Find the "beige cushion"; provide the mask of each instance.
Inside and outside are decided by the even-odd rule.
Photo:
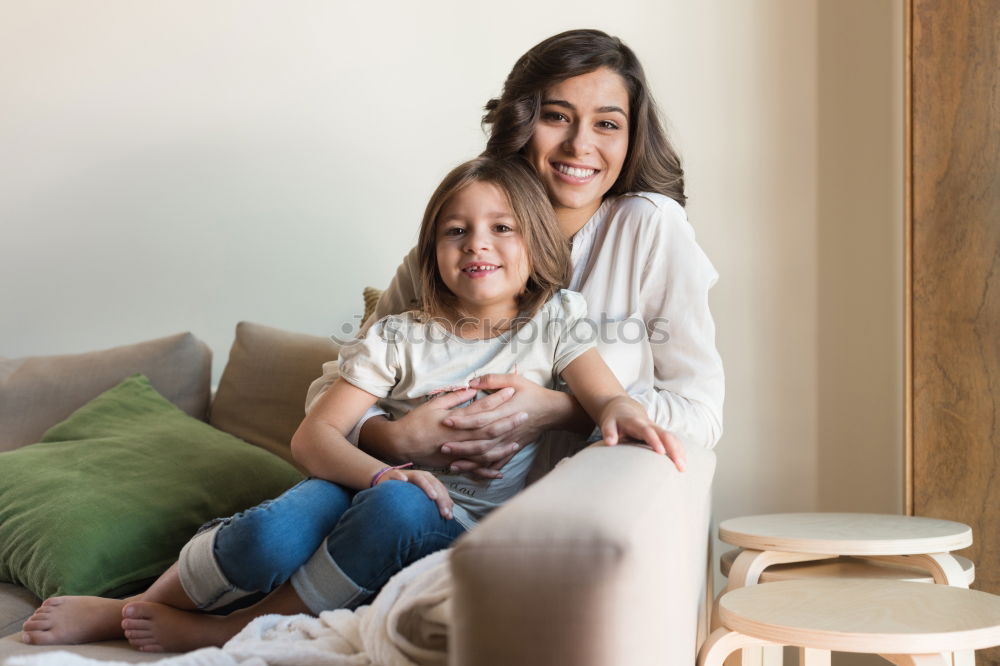
[[[382,290],[374,287],[364,287],[363,292],[364,311],[361,322],[366,322],[373,313],[382,294]]]
[[[705,619],[711,483],[716,463],[712,451],[688,450],[688,472],[678,473],[667,459],[642,448],[624,445],[584,449],[507,503],[458,540],[450,558],[453,577],[453,625],[449,641],[450,663],[482,666],[571,664],[575,666],[695,664],[700,625]]]
[[[0,582],[0,637],[20,631],[23,622],[33,613],[35,608],[40,604],[40,600],[25,588],[14,584]]]
[[[338,346],[328,338],[292,332],[248,322],[237,324],[236,336],[213,403],[210,418],[211,425],[274,453],[292,463],[289,441],[303,418],[306,392],[311,382],[322,374],[322,363],[337,358]]]
[[[195,418],[205,420],[210,396],[211,351],[205,344],[188,332],[167,337],[110,349],[80,354],[30,357],[14,359],[0,358],[0,451],[7,451],[38,441],[45,431],[100,394],[116,385],[129,375],[141,373],[147,376],[154,388],[170,401]]]
[[[0,639],[0,664],[9,657],[20,656],[32,656],[47,652],[62,651],[69,651],[76,655],[85,658],[117,663],[137,663],[154,662],[172,656],[172,653],[157,653],[141,652],[132,648],[125,640],[111,641],[69,646],[35,646],[22,644],[19,631],[13,635]]]

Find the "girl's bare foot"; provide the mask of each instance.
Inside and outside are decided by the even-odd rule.
[[[122,638],[121,615],[125,600],[86,596],[64,596],[48,598],[22,626],[22,642],[34,645],[66,645]]]
[[[122,610],[120,628],[131,645],[140,651],[149,652],[185,652],[204,647],[220,647],[242,629],[249,620],[238,616],[218,616],[181,610],[156,602],[129,602]]]

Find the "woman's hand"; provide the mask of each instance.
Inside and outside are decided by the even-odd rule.
[[[501,478],[501,469],[520,448],[535,441],[546,430],[556,427],[567,427],[581,421],[585,430],[592,428],[592,423],[572,397],[565,393],[547,389],[521,376],[512,374],[488,374],[470,381],[470,388],[497,391],[461,409],[452,410],[443,423],[454,428],[453,433],[463,435],[445,442],[440,451],[454,458],[450,466],[452,470],[472,474],[481,478]],[[513,395],[500,403],[493,401],[494,397],[513,389]]]
[[[370,418],[363,426],[360,435],[360,443],[363,449],[382,459],[402,462],[411,461],[427,466],[448,467],[453,471],[488,479],[502,477],[501,469],[522,446],[535,441],[542,431],[555,427],[569,427],[588,432],[594,426],[574,398],[565,393],[546,389],[518,375],[492,373],[473,380],[471,388],[440,395],[411,411],[395,422],[381,417]],[[495,391],[463,408],[455,408],[475,396],[477,390]]]
[[[378,458],[404,462],[412,462],[431,467],[447,467],[453,457],[440,452],[442,443],[460,437],[453,429],[442,422],[450,416],[453,408],[475,397],[476,391],[469,389],[440,394],[394,421],[381,417],[374,417],[365,422],[360,432],[359,443],[364,450],[374,453]],[[510,397],[513,391],[491,395],[490,400],[498,405]]]
[[[610,401],[602,410],[600,427],[606,445],[614,446],[624,437],[630,437],[643,441],[657,453],[668,456],[674,463],[678,471],[685,472],[686,458],[683,447],[677,438],[654,423],[640,405],[625,395]]]
[[[396,480],[411,483],[421,488],[429,498],[437,504],[441,516],[449,521],[453,516],[452,509],[453,503],[443,483],[430,472],[419,470],[393,469],[387,471],[380,476],[376,484],[376,486],[388,480]]]
[[[522,418],[516,414],[512,418],[506,411],[497,419],[481,427],[457,429],[443,422],[465,411],[453,408],[475,397],[476,392],[473,388],[438,395],[395,421],[373,416],[363,425],[360,435],[360,446],[381,459],[403,462],[410,461],[432,467],[449,467],[456,457],[454,453],[442,452],[441,447],[445,442],[458,443],[466,441],[480,442],[491,439],[508,430]],[[481,452],[477,462],[465,462],[469,469],[509,459],[517,450],[510,440]],[[480,399],[465,409],[475,408],[474,413],[494,413],[514,395],[514,388],[506,388]],[[496,475],[490,472],[487,478],[492,478]]]

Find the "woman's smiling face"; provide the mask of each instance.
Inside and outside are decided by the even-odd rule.
[[[536,170],[548,193],[563,231],[569,235],[580,229],[600,206],[604,196],[618,179],[628,151],[629,95],[623,78],[610,69],[602,67],[592,72],[564,80],[550,87],[543,96],[539,119],[526,149],[526,156]]]

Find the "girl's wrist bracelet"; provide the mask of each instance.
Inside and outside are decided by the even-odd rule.
[[[370,483],[370,487],[374,487],[385,473],[389,471],[407,468],[412,466],[414,462],[409,462],[407,463],[395,466],[387,466],[378,471],[372,478]]]

